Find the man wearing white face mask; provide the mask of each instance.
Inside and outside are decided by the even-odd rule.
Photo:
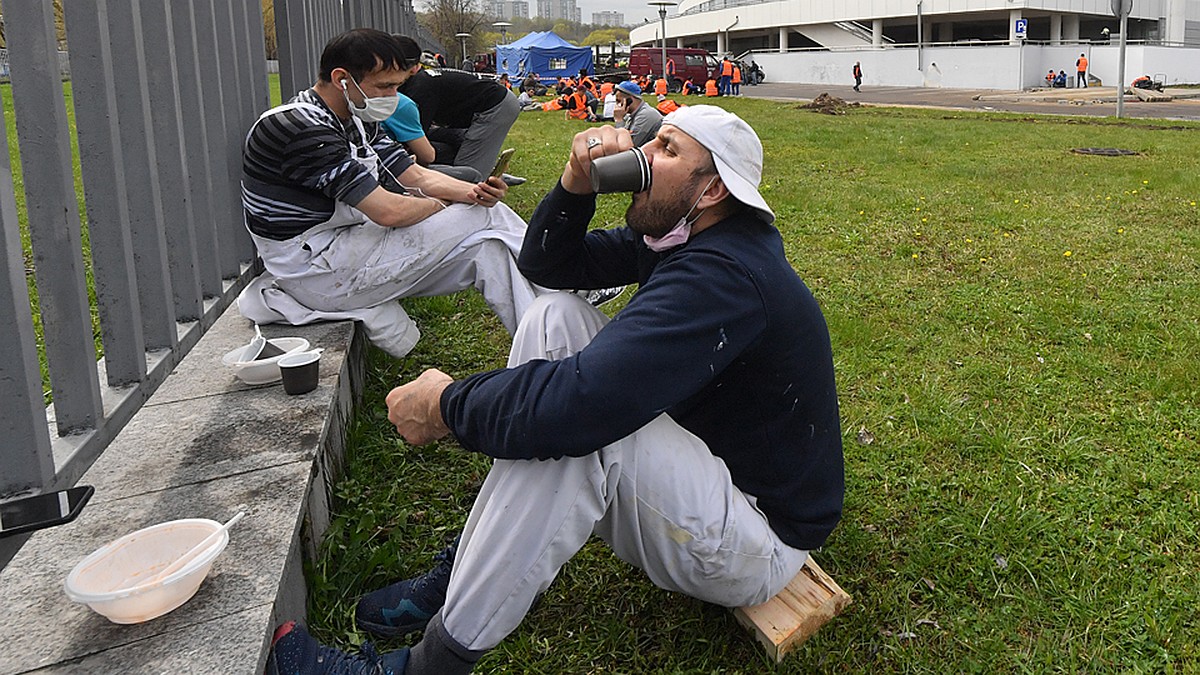
[[[447,294],[475,286],[511,332],[539,291],[522,276],[515,265],[526,224],[502,202],[508,187],[496,177],[472,184],[420,166],[378,126],[397,109],[397,88],[421,67],[388,33],[358,28],[333,38],[322,52],[318,82],[283,105],[264,113],[248,133],[244,152],[243,197],[247,225],[266,270],[239,297],[241,313],[258,323],[282,322],[298,325],[322,319],[362,319],[372,341],[393,355],[404,356],[415,344],[420,334],[397,302],[398,298]]]
[[[455,380],[434,369],[388,394],[389,419],[409,442],[423,444],[451,433],[465,449],[495,458],[458,543],[432,573],[369,593],[357,604],[356,623],[363,630],[389,637],[424,628],[423,638],[410,650],[352,656],[319,645],[302,629],[288,623],[279,630],[273,652],[282,674],[330,673],[335,662],[339,673],[462,674],[513,631],[561,568],[594,533],[662,588],[728,607],[760,604],[779,592],[797,573],[811,549],[822,546],[840,518],[844,487],[842,448],[830,339],[821,310],[786,258],[773,213],[759,193],[763,152],[758,136],[742,119],[715,106],[685,106],[665,118],[656,138],[642,148],[651,166],[651,187],[633,196],[623,229],[587,230],[597,202],[589,178],[593,159],[633,148],[629,131],[606,126],[577,134],[562,178],[534,212],[520,258],[522,271],[550,288],[592,288],[639,282],[640,289],[612,321],[571,293],[541,295],[522,319],[506,368]]]

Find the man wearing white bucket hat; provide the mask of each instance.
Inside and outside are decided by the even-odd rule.
[[[818,305],[786,259],[772,211],[759,192],[763,157],[760,139],[743,119],[713,106],[687,106],[667,116],[656,138],[643,148],[653,176],[649,189],[634,195],[623,228],[587,231],[596,204],[590,178],[592,160],[634,147],[627,130],[601,127],[577,134],[559,185],[543,200],[532,218],[518,263],[530,280],[554,289],[640,283],[639,291],[611,321],[573,294],[555,293],[539,297],[520,322],[507,368],[455,380],[433,369],[388,395],[389,418],[406,439],[418,445],[452,433],[465,449],[495,457],[457,546],[433,572],[363,596],[355,616],[360,628],[390,636],[424,627],[424,636],[414,647],[385,654],[350,655],[318,644],[300,628],[284,626],[274,648],[282,673],[381,672],[442,675],[469,672],[477,660],[511,633],[565,564],[594,533],[660,587],[731,608],[762,603],[780,591],[797,573],[811,549],[822,546],[840,518],[844,487],[842,448],[829,333]]]

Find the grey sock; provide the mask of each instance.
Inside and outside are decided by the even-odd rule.
[[[471,672],[475,663],[485,654],[486,650],[474,651],[468,649],[457,642],[443,627],[440,610],[430,621],[421,640],[411,648],[405,675],[466,675]]]

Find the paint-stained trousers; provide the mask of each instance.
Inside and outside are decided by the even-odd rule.
[[[519,625],[536,597],[547,588],[563,566],[594,533],[609,544],[619,557],[643,570],[657,586],[731,608],[760,603],[775,595],[795,576],[807,558],[807,552],[790,548],[775,535],[753,499],[736,488],[723,461],[711,454],[704,443],[664,414],[629,436],[582,457],[544,461],[497,460],[486,479],[468,519],[455,560],[441,624],[454,642],[473,651],[493,648]],[[509,366],[535,359],[560,359],[583,348],[608,320],[603,314],[572,293],[553,293],[539,297],[525,314],[514,339]]]

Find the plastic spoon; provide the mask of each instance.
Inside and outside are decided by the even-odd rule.
[[[208,536],[178,559],[148,581],[138,585],[139,586],[158,582],[180,569],[211,545],[221,533],[227,530],[245,516],[245,511],[239,511],[223,525]]]

